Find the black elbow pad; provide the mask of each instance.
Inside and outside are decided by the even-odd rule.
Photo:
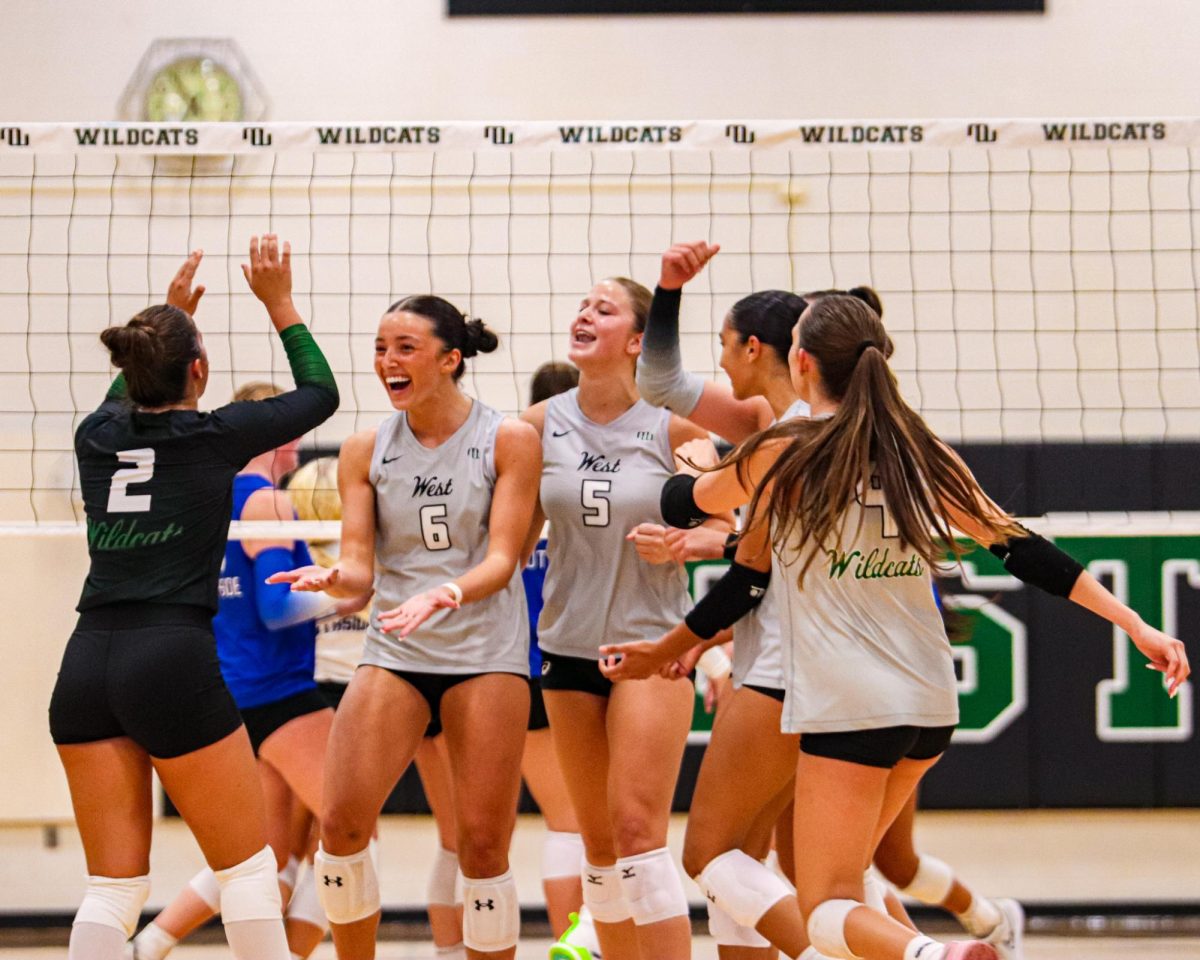
[[[686,529],[694,528],[708,519],[711,515],[699,509],[694,499],[694,488],[697,478],[686,474],[677,474],[669,479],[663,487],[660,499],[660,511],[665,523],[670,526]]]
[[[766,592],[771,576],[770,571],[758,571],[734,561],[724,574],[685,617],[685,623],[689,630],[703,639],[710,639],[722,630],[731,626],[760,603]]]
[[[1067,598],[1084,569],[1080,563],[1040,535],[1029,532],[1025,537],[1015,538],[1005,543],[992,545],[988,550],[1003,562],[1006,570],[1019,580],[1041,589],[1050,594]]]

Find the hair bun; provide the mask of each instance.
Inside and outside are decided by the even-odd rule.
[[[466,321],[466,340],[465,347],[462,352],[464,358],[470,358],[480,353],[490,353],[497,349],[499,341],[495,333],[489,329],[481,319],[475,318]]]
[[[157,338],[154,327],[135,318],[124,325],[106,328],[100,335],[101,342],[109,350],[113,365],[122,369],[132,365],[151,360],[156,352]]]
[[[883,309],[881,299],[874,289],[869,286],[855,286],[847,291],[848,295],[860,300],[866,304],[882,319]]]

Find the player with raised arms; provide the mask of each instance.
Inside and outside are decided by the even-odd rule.
[[[538,633],[543,660],[541,683],[554,742],[585,845],[583,892],[606,957],[684,958],[690,954],[688,907],[679,872],[666,846],[669,812],[693,709],[691,687],[656,678],[615,688],[598,670],[600,644],[655,636],[682,617],[689,607],[685,573],[664,548],[661,529],[642,524],[661,524],[657,491],[674,470],[673,449],[705,434],[698,428],[639,399],[633,375],[651,298],[647,289],[623,277],[598,282],[584,298],[572,326],[568,357],[580,370],[579,386],[528,409],[522,416],[540,432],[544,464],[539,504],[549,522],[548,563]],[[542,530],[543,516],[538,514],[527,547],[530,552]]]
[[[342,445],[337,478],[342,501],[342,536],[339,559],[331,568],[309,567],[275,576],[301,590],[324,590],[337,598],[362,596],[374,583],[375,597],[363,658],[336,713],[327,760],[321,842],[314,862],[320,894],[341,960],[373,957],[380,910],[378,881],[368,846],[383,801],[412,759],[431,720],[440,719],[450,754],[465,909],[463,934],[469,957],[513,958],[519,931],[519,904],[507,859],[520,784],[520,761],[529,707],[527,672],[528,631],[519,568],[536,501],[541,459],[536,431],[468,397],[458,386],[468,358],[496,349],[497,337],[479,320],[467,320],[457,308],[437,296],[409,296],[393,304],[381,319],[375,344],[375,370],[396,412],[377,428],[355,434]]]
[[[202,254],[194,251],[172,282],[167,304],[147,308],[124,325],[109,327],[100,336],[121,372],[100,407],[83,421],[74,436],[89,534],[90,567],[79,604],[80,619],[66,647],[50,708],[50,728],[65,769],[88,866],[89,882],[71,932],[70,960],[113,960],[120,957],[147,897],[152,814],[152,769],[195,836],[216,878],[227,939],[238,960],[288,960],[274,856],[268,844],[264,803],[250,741],[219,668],[212,626],[232,504],[233,478],[252,459],[315,427],[335,412],[339,397],[333,373],[291,302],[290,246],[269,235],[252,239],[244,274],[283,342],[297,388],[268,400],[230,404],[204,414],[197,409],[210,372],[203,340],[191,316],[205,290],[191,285]]]
[[[638,369],[639,385],[644,395],[737,444],[776,422],[809,413],[807,404],[797,396],[787,362],[794,325],[809,302],[840,292],[859,299],[882,317],[882,302],[870,287],[812,292],[802,297],[780,291],[757,292],[733,304],[721,330],[721,366],[731,380],[728,386],[682,371],[678,336],[680,289],[717,253],[717,247],[700,242],[674,245],[665,254]],[[763,603],[752,608],[735,626],[733,675],[736,687],[775,698],[773,705],[746,693],[733,699],[706,750],[690,812],[684,851],[684,869],[697,878],[715,858],[735,849],[761,860],[768,837],[771,814],[783,808],[778,821],[781,841],[791,839],[791,798],[796,739],[780,731],[783,684],[778,615],[769,590]],[[886,878],[898,880],[903,892],[927,903],[947,906],[971,934],[996,944],[1005,960],[1018,960],[1024,915],[1015,900],[990,900],[971,891],[943,861],[914,851],[912,833],[916,794],[883,838],[874,860]],[[734,923],[709,899],[710,927],[719,946],[767,948],[767,942],[748,925]],[[766,795],[774,782],[781,791],[759,812],[756,790],[727,790],[728,782],[744,783],[747,758],[753,758],[758,788]],[[669,532],[668,542],[697,544],[686,557],[712,556],[717,544],[701,540],[697,529]],[[899,901],[868,874],[868,892],[877,908],[881,893],[892,915],[910,923]],[[650,666],[669,662],[664,650],[644,645],[640,651]],[[716,589],[732,589],[739,572],[735,569]],[[628,675],[635,662],[631,657],[623,668],[613,668],[614,676]],[[781,863],[791,864],[793,850],[780,849]],[[694,662],[699,646],[683,658],[681,668]],[[788,892],[782,884],[776,888],[781,898]]]
[[[1183,644],[1146,624],[1061,550],[1022,527],[987,498],[963,463],[904,401],[886,359],[893,347],[875,311],[853,296],[823,296],[807,308],[795,330],[789,362],[797,393],[811,405],[812,417],[791,419],[752,437],[711,472],[678,475],[663,489],[663,515],[671,524],[687,528],[715,512],[750,504],[750,531],[767,530],[770,549],[752,549],[749,535],[739,544],[737,560],[750,571],[777,577],[787,686],[782,730],[802,734],[796,782],[795,837],[799,913],[777,898],[761,864],[732,860],[702,877],[707,894],[740,923],[761,917],[757,930],[789,954],[856,960],[990,960],[998,955],[992,945],[973,940],[943,945],[864,905],[863,872],[881,838],[947,745],[958,718],[954,664],[930,586],[930,572],[960,531],[997,553],[1013,576],[1093,611],[1126,631],[1174,693],[1190,673]],[[735,620],[755,599],[748,589],[741,598],[727,598],[725,614]],[[685,648],[697,638],[681,625],[663,640]],[[607,648],[612,664],[621,651]]]

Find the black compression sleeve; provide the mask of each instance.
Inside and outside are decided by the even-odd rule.
[[[666,290],[657,286],[654,292],[643,338],[643,350],[679,350],[679,319],[682,289]]]
[[[1068,598],[1084,568],[1079,562],[1038,534],[1028,532],[1027,536],[1012,539],[1006,543],[992,545],[988,550],[1002,560],[1006,569],[1015,577],[1050,594]]]
[[[660,498],[660,510],[665,523],[670,526],[687,529],[696,527],[711,516],[699,508],[695,503],[693,489],[697,478],[686,474],[676,474],[665,483]]]
[[[770,571],[758,571],[734,561],[724,574],[685,617],[685,623],[692,632],[703,639],[710,639],[723,629],[730,627],[761,602],[770,581]]]
[[[727,537],[723,552],[724,559],[733,562],[736,558],[737,547],[740,541],[740,534],[736,531],[731,531]]]

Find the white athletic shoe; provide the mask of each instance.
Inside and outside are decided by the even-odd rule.
[[[1023,960],[1023,937],[1025,922],[1024,910],[1018,901],[1011,899],[997,899],[992,901],[1001,913],[1001,921],[986,939],[986,943],[994,946],[1001,960]]]

